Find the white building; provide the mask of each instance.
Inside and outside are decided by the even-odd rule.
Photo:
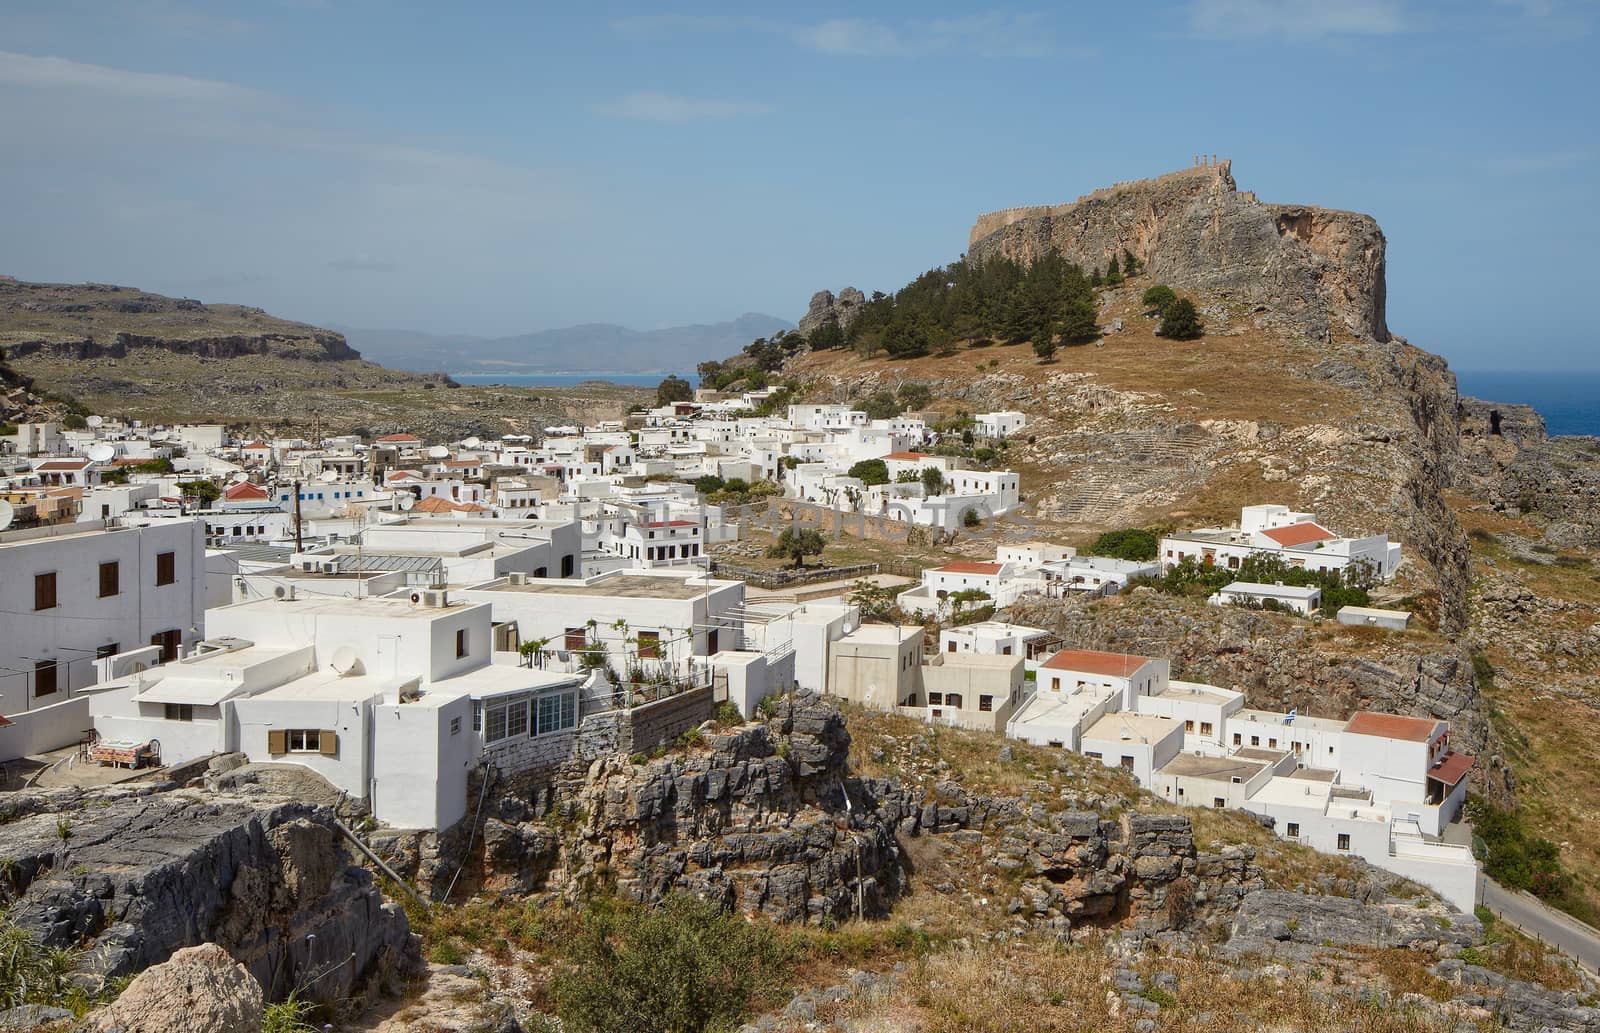
[[[62,700],[95,681],[94,660],[152,644],[159,646],[164,660],[171,661],[200,637],[204,625],[206,580],[201,526],[195,519],[156,526],[109,529],[93,523],[70,523],[48,527],[0,532],[0,584],[5,590],[4,617],[0,621],[0,712],[10,716]]]
[[[1213,605],[1233,605],[1262,607],[1269,606],[1308,617],[1321,607],[1321,589],[1315,586],[1300,586],[1236,581],[1225,586],[1216,593],[1209,597],[1208,602]]]
[[[225,752],[243,752],[253,761],[299,764],[316,772],[340,789],[369,803],[376,818],[399,828],[444,828],[465,816],[467,772],[483,758],[497,759],[509,746],[568,737],[579,721],[580,678],[491,662],[490,611],[486,605],[456,602],[441,594],[418,605],[404,597],[362,600],[312,596],[245,603],[212,611],[208,646],[182,662],[94,687],[90,702],[93,725],[104,741],[160,742],[162,761],[169,764]]]
[[[999,411],[976,415],[973,429],[975,438],[999,439],[1008,437],[1024,428],[1027,423],[1026,414],[1018,411]]]
[[[1292,568],[1320,571],[1341,571],[1353,564],[1366,564],[1379,580],[1389,579],[1401,561],[1401,546],[1382,535],[1353,538],[1342,537],[1318,523],[1313,514],[1295,512],[1278,505],[1243,506],[1239,528],[1206,528],[1163,536],[1159,545],[1159,558],[1163,569],[1169,569],[1189,558],[1203,565],[1235,570],[1252,555],[1276,556]]]
[[[1045,592],[1056,597],[1077,593],[1112,595],[1119,591],[1135,578],[1156,576],[1160,571],[1159,565],[1153,561],[1136,561],[1105,557],[1075,555],[1065,559],[1045,561],[1040,567]]]

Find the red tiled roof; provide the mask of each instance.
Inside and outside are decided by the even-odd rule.
[[[1150,658],[1137,655],[1085,650],[1063,650],[1058,652],[1042,665],[1047,668],[1118,677],[1128,677],[1142,666],[1149,662]]]
[[[458,508],[456,504],[447,499],[437,496],[428,496],[415,505],[414,510],[420,513],[432,513],[455,512]]]
[[[242,449],[249,450],[270,450],[270,446],[258,441],[245,444]]]
[[[1448,786],[1455,786],[1467,773],[1475,763],[1476,757],[1447,750],[1428,771],[1428,775]]]
[[[1437,720],[1369,712],[1358,712],[1348,722],[1345,732],[1398,740],[1425,742],[1430,739],[1439,722]]]
[[[914,461],[929,458],[931,454],[911,451],[902,451],[888,454],[884,458],[887,460],[895,460]]]
[[[0,727],[6,727],[14,723],[3,715],[0,715]]]
[[[1261,533],[1285,547],[1294,547],[1314,542],[1334,539],[1338,536],[1317,524],[1312,522],[1289,525],[1285,527],[1263,530]]]
[[[940,572],[961,574],[994,575],[999,573],[1002,568],[1002,564],[981,562],[963,561],[956,561],[937,568]]]
[[[87,459],[60,459],[47,461],[34,468],[34,471],[74,471],[81,470],[88,466],[91,461]]]
[[[379,437],[375,440],[382,442],[393,442],[420,441],[421,439],[415,435],[408,433],[396,433]]]
[[[670,520],[666,521],[648,522],[643,525],[647,528],[674,527],[687,526],[696,527],[700,526],[697,521],[683,520]]]
[[[223,498],[233,501],[245,499],[258,500],[265,500],[271,497],[269,493],[254,484],[247,482],[239,482],[230,485],[223,493]]]

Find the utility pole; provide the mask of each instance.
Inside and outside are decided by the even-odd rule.
[[[296,552],[303,552],[301,509],[302,482],[297,479],[294,483],[294,524]]]

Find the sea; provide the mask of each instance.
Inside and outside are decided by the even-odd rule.
[[[468,384],[495,384],[520,387],[568,387],[591,381],[603,381],[627,387],[656,387],[663,379],[674,374],[662,373],[573,372],[568,373],[502,374],[449,374],[455,381]],[[676,374],[694,385],[698,384],[698,373]]]
[[[1550,435],[1600,435],[1600,371],[1514,371],[1456,370],[1458,389],[1461,394],[1489,401],[1530,405],[1544,417]]]

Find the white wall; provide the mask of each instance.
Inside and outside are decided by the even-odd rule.
[[[376,705],[373,709],[372,805],[376,818],[398,828],[447,828],[465,816],[468,805],[466,796],[468,773],[479,753],[479,741],[472,729],[472,700],[464,695],[435,706],[420,703]]]
[[[77,742],[84,729],[90,727],[88,697],[82,696],[10,716],[11,724],[0,727],[0,762],[43,753],[69,746]]]

